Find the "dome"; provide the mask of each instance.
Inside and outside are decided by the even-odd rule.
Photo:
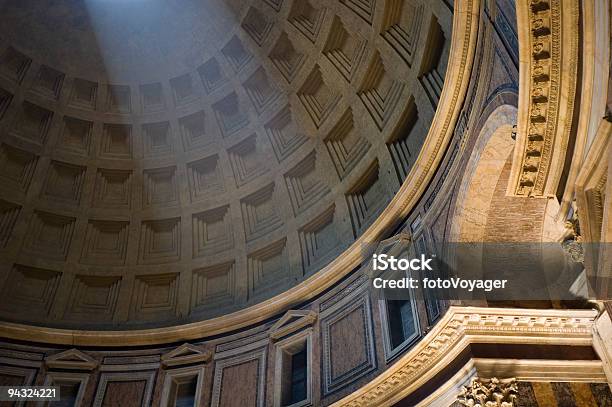
[[[373,2],[189,0],[174,3],[160,0],[59,0],[50,2],[1,0],[0,39],[0,197],[2,204],[1,255],[6,303],[0,310],[6,320],[63,328],[120,329],[174,325],[213,318],[269,300],[315,276],[360,239],[393,200],[417,159],[441,96],[450,43],[451,23],[448,12],[434,14],[428,5],[394,0],[376,9]]]

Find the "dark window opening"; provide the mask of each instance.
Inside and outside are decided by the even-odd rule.
[[[290,404],[292,404],[306,399],[307,395],[307,352],[305,347],[301,351],[291,356],[291,389]]]
[[[388,319],[391,343],[392,349],[395,349],[409,339],[414,338],[417,334],[417,323],[411,300],[394,300],[387,302]]]
[[[196,396],[197,384],[197,376],[192,376],[185,378],[181,378],[173,382],[171,392],[174,396],[173,398],[174,402],[170,401],[169,406],[176,407],[191,407],[195,406],[196,402],[195,398]]]

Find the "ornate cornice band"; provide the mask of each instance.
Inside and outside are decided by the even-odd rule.
[[[425,383],[442,370],[468,346],[473,343],[483,343],[569,345],[583,346],[593,344],[593,329],[597,315],[596,310],[551,310],[451,307],[445,316],[424,339],[384,372],[362,388],[331,406],[336,407],[388,406],[398,402]]]
[[[517,141],[514,152],[513,163],[508,189],[509,194],[523,196],[554,196],[557,192],[564,168],[572,127],[578,63],[579,9],[577,0],[531,0],[517,2],[517,22],[518,28],[520,69]]]

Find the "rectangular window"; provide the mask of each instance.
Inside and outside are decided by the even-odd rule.
[[[417,329],[414,312],[413,313],[412,304],[410,300],[396,300],[392,301],[388,301],[387,305],[392,347],[396,348],[404,343],[407,339],[412,338],[417,334]]]
[[[170,369],[166,370],[166,376],[164,382],[162,393],[160,407],[200,407],[201,389],[203,385],[204,370],[204,366],[190,366],[188,367]]]
[[[306,372],[307,374],[307,350],[305,346],[304,348],[291,356],[291,394],[289,404],[293,404],[306,399],[307,381]]]
[[[307,329],[283,340],[277,343],[275,368],[274,403],[274,407],[297,407],[310,405],[311,401],[311,377],[312,373],[311,369],[312,349],[311,341],[312,333],[312,329]]]
[[[186,377],[179,379],[173,381],[172,385],[171,394],[175,397],[171,397],[171,400],[174,399],[174,403],[170,402],[170,406],[175,407],[195,407],[195,398],[197,390],[197,376],[193,375],[195,376]]]

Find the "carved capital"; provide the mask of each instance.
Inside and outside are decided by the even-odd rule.
[[[457,400],[461,405],[471,407],[514,407],[514,401],[518,396],[518,388],[516,379],[505,379],[501,380],[496,378],[487,379],[477,378],[472,378],[471,382],[469,386],[463,386]]]

